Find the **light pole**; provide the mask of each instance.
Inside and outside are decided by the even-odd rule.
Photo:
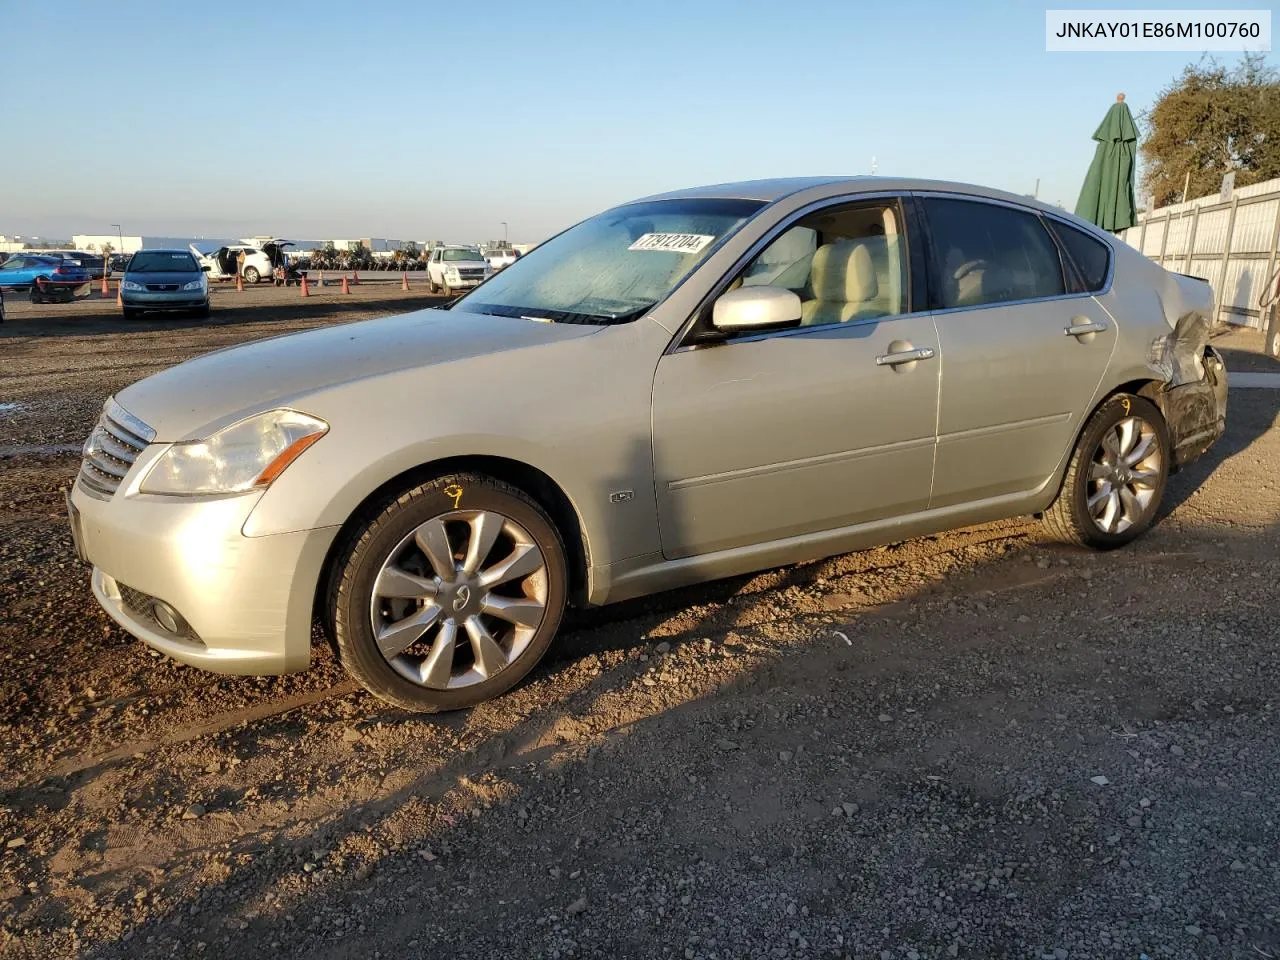
[[[119,245],[118,250],[119,254],[123,254],[123,247],[121,225],[119,224],[110,224],[117,229],[118,241]]]
[[[504,221],[500,223],[504,229],[504,245],[507,241],[508,237],[508,223]]]

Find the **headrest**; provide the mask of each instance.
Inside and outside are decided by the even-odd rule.
[[[826,301],[859,302],[875,299],[878,291],[875,268],[870,247],[876,243],[884,246],[884,238],[864,238],[856,240],[842,240],[821,246],[814,254],[811,273],[812,286],[816,299]]]

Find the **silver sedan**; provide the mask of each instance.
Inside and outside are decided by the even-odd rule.
[[[1109,235],[1057,209],[996,191],[931,181],[857,178],[762,181],[680,191],[619,206],[565,230],[448,307],[286,336],[207,355],[132,385],[107,402],[68,504],[97,600],[126,630],[179,661],[226,673],[280,673],[309,665],[313,614],[323,620],[347,669],[373,693],[412,710],[462,708],[504,692],[528,673],[551,644],[566,604],[593,605],[1013,515],[1038,514],[1061,539],[1105,550],[1125,545],[1154,523],[1169,473],[1203,453],[1224,431],[1227,383],[1221,359],[1207,344],[1213,297],[1205,282],[1168,272]]]

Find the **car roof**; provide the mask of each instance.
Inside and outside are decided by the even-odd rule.
[[[645,197],[632,202],[695,198],[759,200],[768,203],[805,193],[816,199],[853,193],[927,191],[951,193],[1006,201],[1062,214],[1067,212],[1027,196],[973,184],[920,178],[877,176],[829,176],[764,179],[723,183],[677,190]]]
[[[134,252],[136,253],[154,253],[177,254],[182,254],[191,255],[190,249],[172,248],[143,248]]]

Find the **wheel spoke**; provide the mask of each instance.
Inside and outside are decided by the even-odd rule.
[[[1112,472],[1110,466],[1105,463],[1094,460],[1091,464],[1088,479],[1091,481],[1096,481],[1108,479]]]
[[[436,576],[446,580],[452,580],[457,573],[452,551],[444,523],[440,518],[433,518],[417,528],[414,534],[415,543],[427,558]]]
[[[453,662],[455,653],[457,628],[454,620],[446,620],[442,624],[429,655],[422,665],[421,672],[424,684],[429,687],[440,689],[447,688],[452,675]]]
[[[1119,457],[1119,431],[1117,426],[1106,430],[1101,440],[1101,445],[1103,449],[1109,457],[1108,462],[1115,463]]]
[[[431,604],[396,622],[387,624],[379,629],[377,636],[377,644],[384,657],[389,659],[398,655],[418,641],[437,620],[441,613],[440,607]]]
[[[1094,516],[1098,516],[1098,507],[1104,500],[1108,499],[1112,491],[1112,484],[1108,481],[1103,480],[1099,485],[1096,492],[1088,498],[1087,503],[1088,508]]]
[[[467,619],[464,625],[471,643],[476,668],[486,679],[492,677],[507,664],[506,654],[476,615]]]
[[[1130,475],[1133,484],[1154,488],[1159,478],[1159,472],[1155,470],[1133,470]]]
[[[1125,456],[1124,460],[1125,464],[1132,467],[1136,465],[1145,459],[1150,455],[1155,444],[1155,437],[1152,432],[1141,437],[1136,446]]]
[[[490,594],[482,602],[482,611],[514,624],[534,628],[540,623],[545,610],[544,605],[536,600],[511,598]]]
[[[489,589],[507,582],[529,576],[541,568],[543,561],[540,550],[533,543],[518,543],[512,553],[503,560],[488,569],[481,571],[477,581],[481,586]]]
[[[466,556],[463,562],[462,571],[468,576],[474,575],[492,550],[505,522],[502,516],[489,512],[480,512],[469,520],[470,534]]]
[[[1135,418],[1126,418],[1118,423],[1116,427],[1118,438],[1118,453],[1123,460],[1130,453],[1140,436],[1140,430],[1138,422]]]
[[[1118,494],[1122,502],[1124,518],[1131,524],[1137,523],[1142,513],[1142,505],[1133,491],[1126,484],[1118,488]]]
[[[437,591],[436,582],[415,575],[389,564],[381,571],[373,589],[374,597],[408,599],[434,599]]]
[[[1113,533],[1121,508],[1120,498],[1117,491],[1113,488],[1108,493],[1105,506],[1101,515],[1098,519],[1099,524],[1104,531]]]

